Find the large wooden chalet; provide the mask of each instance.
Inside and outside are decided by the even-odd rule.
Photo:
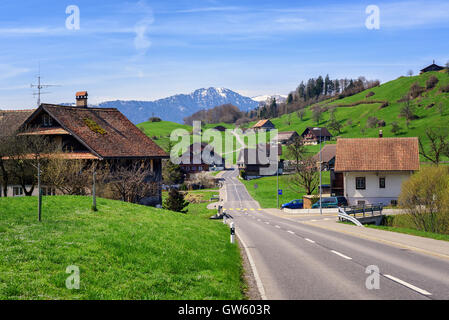
[[[137,161],[146,162],[151,169],[151,173],[157,182],[162,180],[162,159],[169,158],[168,154],[163,150],[125,117],[121,112],[114,108],[92,108],[87,106],[87,92],[78,92],[76,96],[77,102],[76,106],[67,106],[47,104],[41,104],[36,110],[0,112],[0,135],[20,134],[45,136],[53,143],[57,145],[60,152],[56,156],[64,159],[97,161],[103,163],[107,162],[119,166],[129,166]],[[150,196],[141,203],[154,205],[161,203],[161,188],[156,194]],[[16,195],[22,195],[19,190]]]

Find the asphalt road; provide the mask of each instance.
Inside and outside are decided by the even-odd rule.
[[[247,247],[254,263],[259,280],[267,299],[275,300],[330,299],[411,299],[415,300],[438,299],[449,300],[449,260],[392,246],[386,244],[312,226],[303,223],[299,220],[295,221],[289,220],[270,214],[259,207],[258,203],[253,200],[242,183],[237,178],[237,170],[224,173],[226,195],[224,205],[225,210],[236,226],[236,233]],[[380,273],[373,272],[379,279],[379,288],[368,289],[366,285],[367,277],[373,277],[373,273],[366,273],[368,266],[375,266]],[[375,282],[368,281],[372,286]]]

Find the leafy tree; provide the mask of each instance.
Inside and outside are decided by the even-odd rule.
[[[164,201],[163,206],[164,209],[176,212],[185,213],[189,211],[184,209],[189,205],[189,202],[185,201],[185,197],[183,193],[179,192],[176,188],[172,188],[169,193],[168,198]]]
[[[330,117],[329,128],[334,131],[338,132],[338,134],[341,134],[342,125],[336,118],[336,114],[335,116],[336,110],[334,107],[330,112]]]
[[[182,184],[184,181],[184,174],[181,169],[181,167],[177,164],[172,163],[170,160],[167,160],[163,166],[163,173],[162,171],[163,179],[164,183],[169,185],[178,184]]]
[[[416,174],[403,184],[401,194],[399,198],[399,203],[412,218],[412,220],[418,230],[437,233],[442,233],[449,234],[449,170],[444,166],[437,167],[433,166],[423,168]]]
[[[323,113],[323,109],[321,107],[317,106],[313,108],[313,110],[312,117],[314,121],[315,121],[317,125],[319,125],[321,121]]]

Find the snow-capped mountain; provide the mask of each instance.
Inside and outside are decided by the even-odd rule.
[[[211,88],[205,89],[199,89],[189,94],[180,94],[154,101],[125,101],[119,100],[100,103],[97,107],[110,107],[117,108],[135,124],[147,121],[153,115],[162,119],[179,123],[183,123],[183,118],[189,116],[198,111],[229,103],[239,107],[242,111],[246,111],[258,107],[258,102],[243,96],[231,90],[223,88]]]
[[[261,105],[269,103],[273,100],[271,99],[276,99],[276,102],[281,103],[286,102],[288,96],[286,95],[281,95],[277,94],[275,95],[264,95],[253,97],[252,96],[252,100],[259,102]]]

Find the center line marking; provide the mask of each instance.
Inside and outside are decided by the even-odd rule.
[[[390,275],[383,275],[386,277],[390,279],[411,289],[424,295],[432,295],[432,294],[425,290],[419,288],[406,282],[394,277]]]
[[[336,251],[332,250],[330,251],[333,252],[333,253],[342,257],[348,260],[352,260],[352,258],[345,255]]]
[[[294,235],[295,233],[292,231],[286,231],[289,233]]]
[[[306,238],[304,239],[307,241],[313,243],[314,243],[316,242],[310,239]]]

